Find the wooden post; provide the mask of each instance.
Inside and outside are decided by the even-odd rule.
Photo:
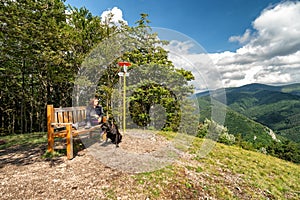
[[[67,124],[66,127],[67,136],[66,137],[67,155],[68,160],[69,159],[72,159],[73,157],[73,145],[72,130],[72,124],[70,123],[71,124]]]
[[[126,128],[126,72],[124,72],[123,81],[124,79],[123,85],[124,89],[123,94],[123,133],[125,136]]]
[[[53,121],[54,123],[54,110],[53,105],[47,105],[47,129],[48,145],[48,149],[47,147],[48,152],[49,152],[53,153],[54,151],[54,129],[52,125],[51,124]]]

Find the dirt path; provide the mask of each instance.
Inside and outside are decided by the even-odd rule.
[[[120,182],[120,184],[125,190],[121,190],[119,195],[124,197],[122,191],[126,193],[126,187],[130,190],[131,174],[136,173],[154,170],[171,163],[180,156],[180,152],[174,149],[171,144],[162,137],[148,132],[142,132],[129,131],[124,138],[118,149],[112,144],[105,144],[96,139],[93,144],[86,140],[84,143],[88,143],[88,148],[81,151],[71,160],[67,160],[65,156],[48,159],[43,159],[42,156],[46,149],[46,145],[33,147],[19,146],[13,147],[0,151],[0,177],[1,181],[0,188],[0,199],[108,199],[103,191],[108,191],[112,183]],[[139,197],[142,199],[147,197]]]
[[[121,143],[119,148],[116,148],[115,145],[108,143],[100,142],[96,136],[96,141],[91,141],[82,140],[85,146],[89,146],[88,149],[88,153],[94,157],[98,160],[103,164],[111,168],[128,173],[137,173],[153,171],[161,168],[165,166],[170,164],[179,157],[181,152],[174,148],[172,142],[166,141],[163,137],[148,131],[141,131],[137,132],[132,130],[128,130],[126,134],[122,143]],[[90,142],[93,144],[89,145]]]

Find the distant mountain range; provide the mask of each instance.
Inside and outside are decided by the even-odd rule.
[[[227,114],[224,125],[226,126],[231,134],[240,134],[249,141],[253,140],[253,138],[256,138],[257,142],[268,143],[272,140],[270,136],[266,136],[273,130],[279,137],[283,137],[296,142],[300,143],[300,83],[294,84],[277,86],[273,86],[261,84],[251,84],[239,87],[229,88],[225,88],[227,103]],[[210,102],[209,92],[205,92],[197,94],[200,108],[200,119],[202,120],[210,117],[209,101]]]

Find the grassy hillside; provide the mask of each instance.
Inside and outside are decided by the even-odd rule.
[[[232,88],[226,89],[227,105],[234,110],[262,124],[267,126],[272,129],[276,133],[289,139],[296,142],[300,142],[299,129],[300,131],[300,84],[296,84],[284,86],[270,86],[259,84],[252,84],[237,88]]]
[[[264,146],[271,144],[273,140],[269,133],[270,130],[266,127],[261,124],[254,121],[228,107],[226,107],[226,114],[224,126],[228,128],[229,133],[234,135],[236,136],[240,134],[242,137],[244,141],[251,142],[253,145],[257,147]],[[210,119],[211,115],[210,97],[202,97],[198,99],[200,110],[200,121],[204,122],[205,117],[206,118]]]
[[[201,157],[198,151],[203,144],[203,140],[198,138],[193,138],[193,144],[185,154],[174,163],[157,171],[135,174],[119,173],[115,172],[109,176],[110,183],[109,187],[103,185],[98,193],[105,194],[106,199],[203,199],[296,199],[300,199],[300,166],[292,163],[259,153],[245,150],[234,146],[228,146],[216,143],[211,152],[206,157]],[[0,137],[0,140],[6,140],[6,148],[14,144],[17,140],[19,145],[30,145],[33,147],[43,141],[46,146],[47,141],[44,133],[36,133],[31,134]],[[74,168],[73,164],[82,157],[78,156],[69,162],[65,161],[68,166],[68,171],[75,169],[84,171],[84,169]],[[162,132],[161,134],[171,140],[175,135],[170,132]],[[89,170],[89,175],[97,177],[97,173]],[[56,185],[64,191],[64,185],[58,184]],[[62,168],[64,165],[52,166]],[[30,169],[30,164],[25,167]],[[89,184],[85,187],[92,187]],[[35,177],[42,179],[43,177]]]
[[[189,158],[181,159],[179,163],[176,163],[163,169],[153,172],[144,173],[132,176],[132,183],[128,197],[133,197],[142,193],[152,199],[198,199],[199,197],[217,199],[298,199],[300,196],[299,187],[300,176],[299,178],[300,169],[299,165],[292,164],[266,155],[254,152],[248,151],[235,147],[217,144],[207,157],[203,158],[199,157],[196,150],[201,146],[202,140],[196,139],[194,145],[190,151]],[[114,188],[109,188],[113,198],[115,198],[114,194],[120,189],[117,181]]]

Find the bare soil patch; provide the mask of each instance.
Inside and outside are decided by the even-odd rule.
[[[125,135],[119,148],[116,148],[114,144],[100,142],[97,136],[93,144],[89,144],[88,148],[79,151],[75,157],[71,160],[67,160],[65,156],[50,158],[46,159],[42,157],[46,150],[46,145],[26,146],[15,146],[0,151],[0,177],[1,181],[0,190],[0,198],[3,199],[110,199],[107,194],[111,187],[115,187],[113,184],[120,182],[120,187],[129,188],[133,181],[131,174],[157,169],[173,161],[177,157],[162,154],[165,152],[170,153],[171,147],[170,142],[158,135],[151,133],[137,133],[134,131]],[[125,199],[128,191],[124,189],[113,195]],[[159,166],[151,167],[150,164]],[[147,198],[142,196],[139,198]]]

